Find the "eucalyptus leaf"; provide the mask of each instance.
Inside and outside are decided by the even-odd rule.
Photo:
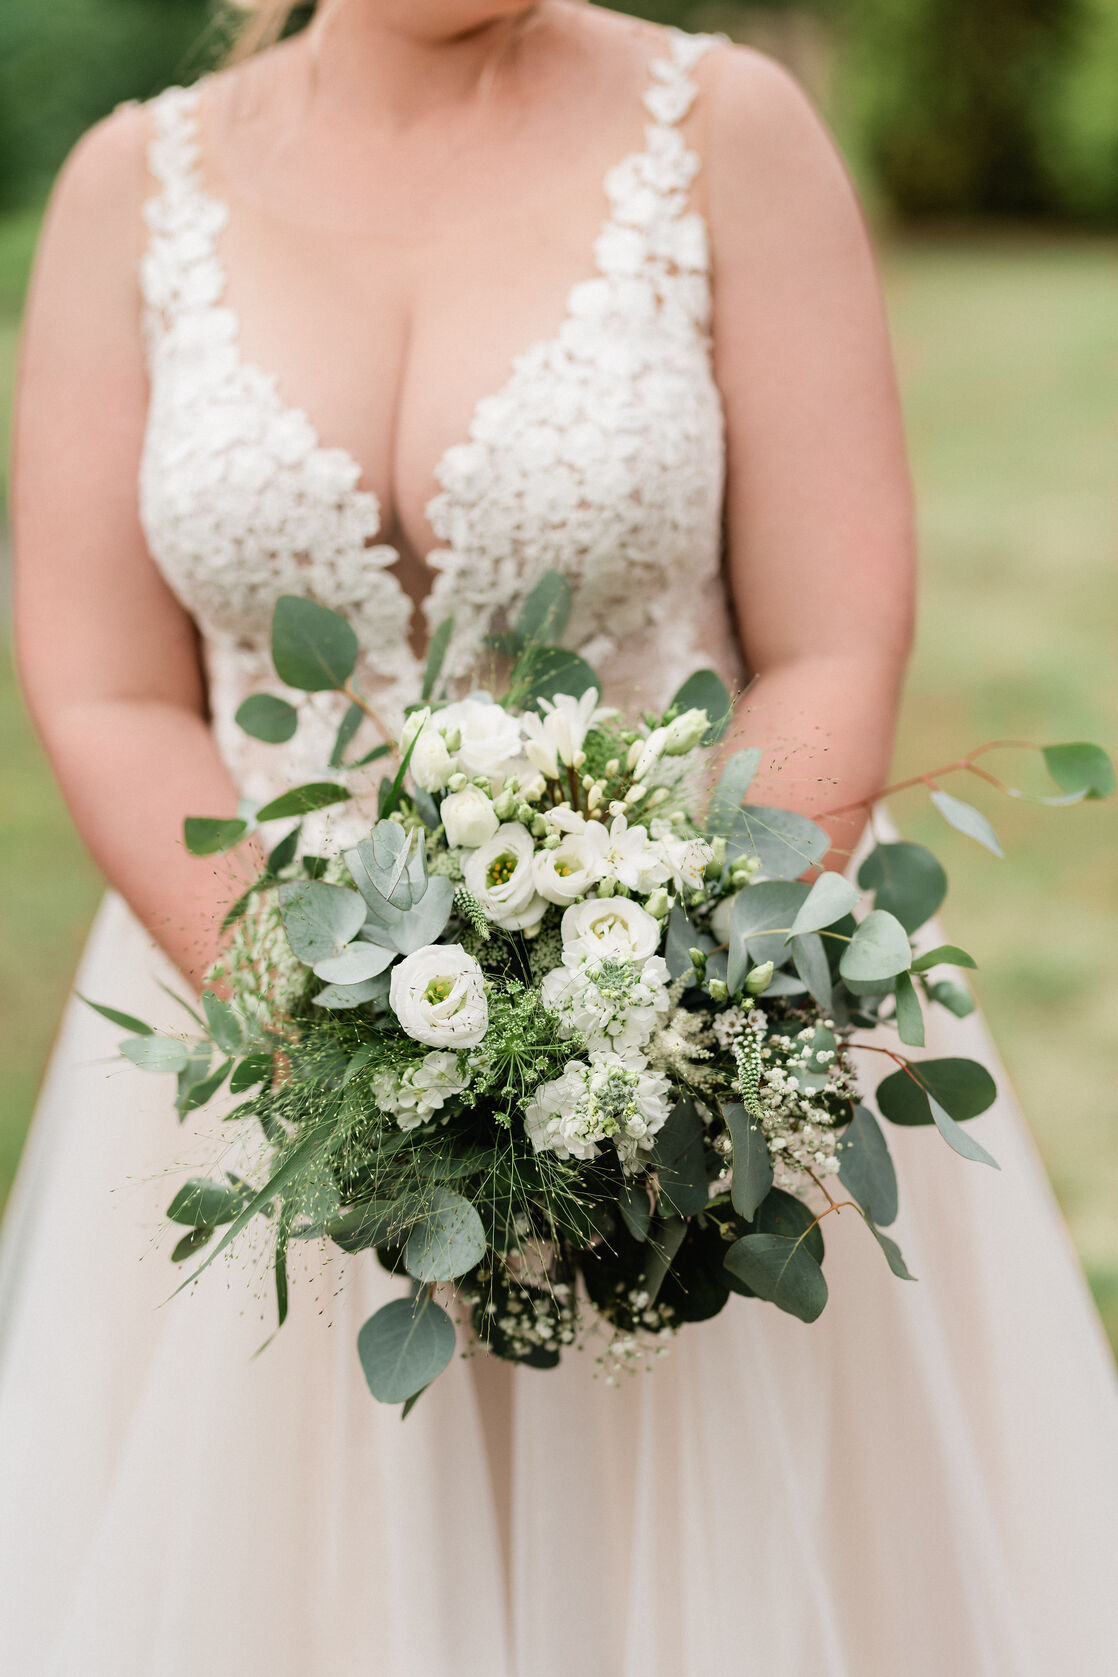
[[[177,1074],[182,1072],[188,1064],[189,1054],[187,1046],[181,1040],[148,1034],[122,1041],[119,1046],[121,1054],[142,1070],[157,1073]]]
[[[395,957],[395,951],[364,941],[351,942],[339,955],[317,962],[313,968],[316,976],[331,984],[353,986],[377,977],[389,967]]]
[[[226,852],[242,840],[249,831],[249,822],[238,818],[221,818],[189,817],[184,821],[183,832],[185,847],[191,855],[202,857]]]
[[[454,1354],[455,1329],[448,1314],[424,1291],[414,1300],[398,1298],[382,1308],[362,1326],[358,1336],[358,1353],[368,1386],[375,1399],[386,1404],[401,1404],[416,1396],[444,1370]]]
[[[256,816],[260,823],[286,818],[297,817],[349,800],[350,794],[346,788],[333,781],[309,783],[290,790],[259,809]]]
[[[454,628],[454,620],[452,616],[441,621],[432,634],[429,643],[421,695],[422,701],[427,702],[434,697]]]
[[[352,702],[347,708],[337,729],[329,758],[328,767],[336,770],[343,767],[345,754],[365,719],[365,713],[361,706]]]
[[[384,934],[383,941],[403,955],[410,954],[436,941],[445,928],[453,909],[455,888],[453,880],[441,875],[431,876],[425,894],[416,905],[408,911],[399,924]]]
[[[920,1000],[911,976],[907,973],[897,975],[895,988],[896,1004],[896,1023],[900,1039],[906,1046],[925,1047],[925,1026]]]
[[[1066,793],[1080,793],[1088,799],[1101,799],[1113,796],[1116,788],[1114,768],[1110,758],[1103,749],[1086,741],[1047,747],[1042,752],[1051,777]]]
[[[462,1276],[484,1258],[487,1247],[485,1228],[475,1207],[463,1196],[447,1188],[439,1187],[433,1190],[425,1203],[422,1217],[408,1237],[404,1258],[408,1273],[421,1282],[450,1281]]]
[[[773,1165],[767,1144],[760,1124],[744,1105],[732,1103],[722,1107],[731,1138],[733,1171],[731,1193],[731,1201],[736,1211],[747,1220],[752,1220],[773,1185]]]
[[[997,1093],[996,1084],[987,1069],[978,1062],[963,1058],[940,1058],[916,1061],[890,1075],[877,1087],[876,1098],[879,1109],[889,1121],[903,1126],[926,1125],[935,1121],[928,1097],[937,1102],[958,1123],[979,1115],[993,1104]]]
[[[898,1186],[895,1170],[884,1135],[874,1116],[865,1106],[857,1105],[851,1123],[844,1135],[839,1154],[839,1179],[873,1224],[888,1228],[897,1218],[899,1206]]]
[[[540,646],[529,650],[517,665],[518,675],[526,682],[523,709],[538,709],[542,699],[552,700],[559,694],[566,694],[578,699],[591,688],[600,691],[601,683],[593,668],[578,654],[554,647]]]
[[[918,956],[913,962],[911,972],[920,974],[938,965],[951,965],[975,970],[978,964],[970,955],[957,946],[948,944],[939,946]]]
[[[628,1231],[636,1241],[642,1243],[646,1241],[650,1232],[652,1211],[648,1190],[643,1181],[626,1178],[619,1193],[618,1206]]]
[[[882,1233],[868,1214],[865,1219],[866,1223],[886,1258],[892,1273],[898,1278],[909,1281],[917,1280],[909,1271],[899,1245],[890,1237]]]
[[[377,1000],[387,1001],[388,991],[388,974],[352,985],[330,984],[313,998],[313,1005],[326,1010],[345,1010]]]
[[[709,835],[729,838],[741,813],[744,799],[761,763],[762,755],[758,748],[750,748],[736,752],[727,760],[711,798],[706,819],[706,830]]]
[[[929,1106],[934,1123],[948,1145],[961,1156],[969,1160],[986,1164],[995,1169],[1001,1169],[994,1157],[971,1135],[958,1124],[933,1097],[929,1096]]]
[[[676,980],[694,969],[690,956],[690,949],[697,947],[705,951],[714,948],[714,940],[695,926],[688,918],[682,907],[677,902],[671,910],[664,954],[670,978]]]
[[[844,979],[858,981],[873,981],[890,978],[909,969],[913,958],[908,935],[899,921],[887,911],[874,909],[857,927],[841,958],[839,970]]]
[[[931,851],[918,844],[902,841],[875,846],[860,867],[857,881],[863,889],[874,891],[874,907],[892,913],[910,935],[935,914],[945,900],[948,884],[946,872]]]
[[[343,688],[355,670],[359,650],[358,639],[351,625],[339,614],[315,602],[295,596],[281,596],[275,604],[272,627],[272,657],[279,679],[288,687],[307,692],[326,691]]]
[[[824,871],[816,879],[795,917],[789,936],[816,932],[832,926],[851,912],[861,900],[859,890],[840,874]]]
[[[110,1022],[119,1027],[133,1032],[138,1036],[155,1035],[153,1027],[129,1014],[92,1001],[76,992],[79,1000]]]
[[[705,1208],[709,1197],[705,1160],[705,1130],[694,1102],[687,1096],[676,1103],[666,1122],[656,1136],[654,1154],[661,1196],[681,1217],[695,1216]]]
[[[286,882],[279,889],[281,913],[288,940],[297,958],[309,965],[340,954],[365,923],[366,904],[359,893],[348,888],[316,880]]]
[[[572,606],[572,590],[566,578],[560,572],[548,571],[538,582],[527,597],[517,620],[517,631],[523,643],[530,646],[550,646],[561,641],[569,622]]]
[[[929,999],[936,1004],[942,1006],[958,1018],[965,1018],[974,1013],[976,1005],[974,998],[964,986],[953,980],[945,979],[926,984],[926,988]]]
[[[791,941],[793,964],[799,977],[822,1009],[829,1013],[833,1006],[833,989],[831,971],[823,941],[819,934],[814,932],[793,937]],[[774,993],[771,984],[765,994]]]
[[[178,1103],[178,1109],[181,1115],[202,1106],[215,1094],[232,1070],[234,1062],[231,1058],[226,1058],[215,1070],[199,1080],[192,1082],[188,1090],[184,1092]]]
[[[787,962],[792,954],[785,941],[793,921],[810,890],[806,884],[778,881],[770,881],[749,885],[734,898],[729,937],[728,983],[731,994],[739,991],[751,967],[772,960],[777,967]]]
[[[942,791],[934,791],[931,795],[931,801],[951,826],[965,835],[974,839],[998,857],[1003,857],[1004,853],[992,825],[986,816],[977,808]]]
[[[297,710],[288,701],[268,693],[257,693],[249,696],[240,706],[235,715],[235,722],[247,735],[267,743],[279,744],[288,742],[297,731],[299,718]]]
[[[690,676],[676,693],[667,709],[666,715],[681,715],[692,709],[706,710],[710,724],[701,741],[702,746],[708,748],[718,743],[728,728],[732,715],[732,702],[730,694],[719,676],[711,669],[701,669]]]
[[[828,1288],[822,1270],[801,1240],[777,1234],[750,1234],[741,1238],[730,1247],[724,1258],[724,1267],[749,1286],[758,1297],[774,1304],[784,1311],[807,1323],[815,1322],[827,1304]]]
[[[202,995],[202,1005],[212,1037],[219,1050],[225,1054],[236,1054],[241,1047],[244,1039],[244,1031],[242,1022],[234,1007],[211,991],[204,991]]]
[[[266,865],[268,875],[275,876],[292,864],[297,857],[301,828],[298,824],[279,841],[268,855]]]
[[[177,1264],[185,1261],[209,1242],[215,1231],[212,1227],[201,1226],[189,1229],[176,1244],[171,1255],[171,1261]]]
[[[193,1179],[177,1192],[167,1210],[167,1216],[171,1221],[195,1228],[213,1228],[233,1221],[244,1204],[244,1196],[242,1192],[224,1183],[201,1179]]]
[[[271,1054],[259,1053],[248,1056],[235,1067],[230,1078],[230,1093],[239,1094],[268,1080],[272,1075],[274,1062]]]
[[[792,811],[757,805],[746,805],[739,813],[728,841],[728,856],[755,854],[761,859],[761,877],[771,880],[795,880],[810,868],[820,863],[830,847],[830,841],[826,832],[814,822]]]

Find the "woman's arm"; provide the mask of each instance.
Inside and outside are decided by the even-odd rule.
[[[237,890],[233,867],[190,858],[181,840],[186,813],[229,812],[237,799],[206,722],[204,688],[192,620],[170,592],[148,552],[139,522],[137,481],[148,397],[141,343],[136,272],[145,181],[146,113],[127,108],[93,131],[74,153],[56,188],[37,262],[26,322],[17,405],[14,471],[15,603],[18,654],[26,697],[77,826],[99,866],[183,972],[197,984],[217,950],[219,918]]]
[[[912,634],[915,548],[913,502],[887,327],[867,231],[847,174],[818,118],[792,78],[764,56],[738,48],[718,54],[712,69],[708,188],[714,259],[716,373],[727,411],[727,563],[742,644],[753,683],[735,724],[734,743],[767,746],[769,754],[750,798],[815,814],[865,798],[885,784],[892,750],[895,716]],[[857,816],[826,822],[835,842],[830,865],[842,867],[865,822]]]

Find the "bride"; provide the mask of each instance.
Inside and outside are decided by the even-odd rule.
[[[182,817],[270,795],[275,762],[232,726],[236,706],[267,679],[267,632],[275,596],[300,591],[352,616],[369,656],[361,684],[393,715],[415,694],[428,630],[453,611],[464,682],[471,655],[548,568],[565,570],[576,592],[571,641],[605,673],[609,699],[659,705],[699,663],[752,683],[736,732],[775,753],[761,800],[824,811],[866,798],[883,782],[911,628],[913,513],[887,338],[865,229],[836,153],[795,84],[761,55],[562,0],[323,0],[308,30],[276,46],[288,5],[258,9],[238,63],[191,88],[119,112],[82,142],[58,185],[32,289],[18,415],[18,624],[25,689],[77,824],[111,886],[85,956],[78,988],[169,1027],[214,958],[235,879],[181,848]],[[179,1130],[161,1084],[113,1062],[116,1031],[76,1003],[67,1014],[7,1224],[0,1281],[0,1668],[16,1677],[567,1677],[1056,1677],[1111,1677],[1118,1640],[1118,1407],[1108,1354],[1047,1185],[1010,1099],[977,1122],[1003,1172],[970,1170],[918,1130],[891,1136],[903,1179],[901,1241],[920,1286],[901,1287],[855,1237],[832,1239],[833,1305],[812,1329],[759,1304],[707,1322],[650,1374],[609,1389],[577,1355],[546,1376],[479,1357],[455,1363],[406,1423],[369,1400],[352,1347],[356,1326],[399,1285],[372,1263],[335,1298],[307,1299],[259,1360],[260,1320],[216,1274],[163,1310],[173,1271],[150,1245],[180,1169],[215,1145],[202,1118]],[[941,1026],[930,1052],[991,1054],[975,1020]],[[857,843],[857,824],[832,822],[836,858]]]

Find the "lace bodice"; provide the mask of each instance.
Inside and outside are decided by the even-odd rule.
[[[711,369],[709,252],[706,225],[688,197],[700,163],[679,129],[697,94],[691,71],[715,38],[666,31],[667,51],[651,65],[644,147],[612,168],[605,181],[607,215],[594,249],[595,275],[574,286],[557,334],[518,355],[503,389],[478,401],[467,437],[441,458],[427,515],[440,545],[427,556],[434,582],[422,608],[429,631],[453,613],[455,628],[448,673],[465,683],[489,635],[510,620],[544,571],[560,569],[572,582],[575,606],[566,640],[598,669],[613,700],[662,703],[694,667],[711,662],[733,676],[737,659],[720,574],[724,455],[722,407]],[[206,191],[200,164],[197,89],[174,88],[155,101],[150,169],[161,190],[144,208],[151,239],[140,270],[152,395],[141,472],[141,515],[152,555],[199,625],[205,649],[215,735],[244,795],[265,798],[294,775],[322,772],[339,715],[332,696],[321,698],[282,758],[249,740],[232,721],[239,703],[253,690],[279,690],[267,654],[272,605],[280,593],[303,593],[351,617],[365,652],[360,681],[388,717],[417,695],[422,676],[409,642],[413,606],[393,571],[398,554],[382,541],[379,499],[360,485],[362,467],[345,450],[325,446],[307,414],[284,403],[275,378],[240,355],[238,315],[227,305],[220,241],[230,210]]]

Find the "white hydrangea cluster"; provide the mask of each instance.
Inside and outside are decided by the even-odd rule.
[[[395,1117],[400,1130],[416,1129],[435,1115],[450,1097],[463,1091],[469,1083],[458,1054],[446,1051],[435,1051],[403,1069],[394,1071],[384,1068],[377,1071],[371,1081],[371,1093],[379,1108]]]

